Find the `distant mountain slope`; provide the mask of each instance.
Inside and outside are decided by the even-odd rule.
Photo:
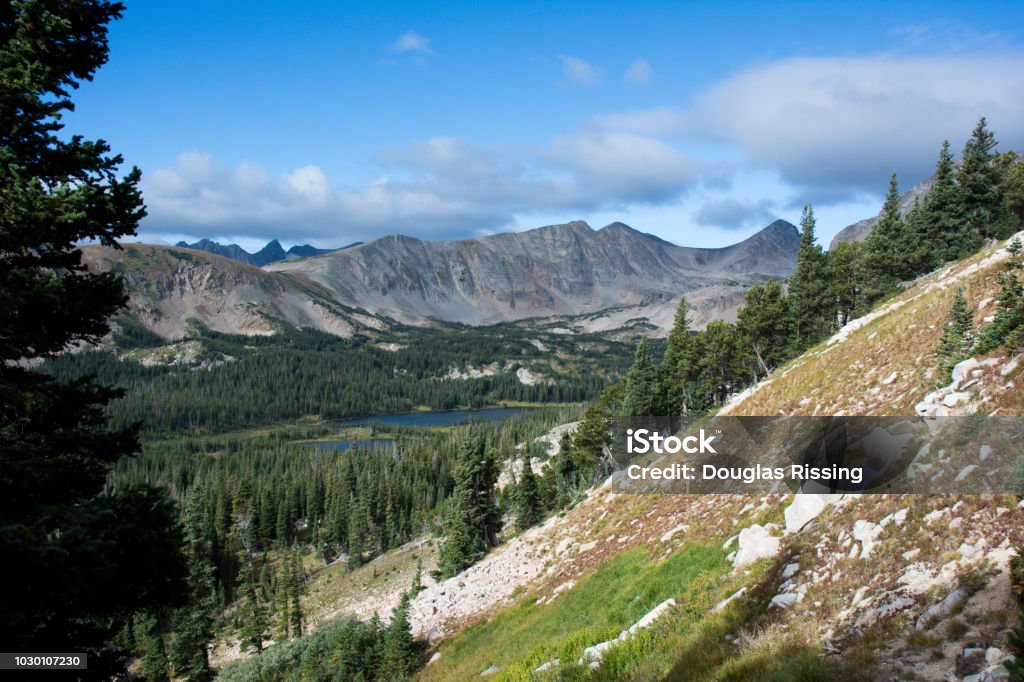
[[[716,250],[680,247],[617,222],[595,231],[583,221],[461,241],[426,241],[404,236],[390,236],[350,249],[315,258],[272,263],[267,271],[299,274],[328,288],[337,301],[416,325],[430,318],[469,324],[487,324],[529,318],[592,316],[612,309],[626,312],[608,317],[605,327],[641,317],[665,329],[681,294],[699,303],[694,315],[698,327],[714,317],[732,317],[748,285],[771,277],[787,278],[794,269],[799,234],[794,226],[780,219],[741,243]],[[583,326],[591,331],[603,328],[600,322]]]
[[[211,253],[259,267],[269,263],[294,258],[302,258],[328,254],[338,250],[352,247],[362,243],[358,242],[336,249],[319,249],[308,244],[291,246],[286,252],[279,241],[275,239],[270,242],[259,251],[253,254],[249,253],[236,244],[224,245],[208,239],[203,239],[197,242],[189,244],[181,240],[175,245],[180,248],[187,248]]]
[[[323,288],[300,277],[270,273],[225,257],[183,248],[148,245],[125,245],[121,251],[98,246],[83,246],[84,261],[93,271],[116,271],[125,278],[127,291],[130,295],[129,310],[150,330],[168,339],[182,338],[190,320],[196,320],[216,331],[252,335],[272,334],[284,324],[300,327],[311,327],[342,336],[350,336],[363,330],[383,327],[385,323],[377,318],[337,304]]]

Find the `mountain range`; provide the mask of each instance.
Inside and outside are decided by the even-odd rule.
[[[237,244],[224,245],[208,239],[203,239],[191,244],[180,240],[175,246],[182,248],[187,248],[212,253],[245,263],[259,267],[274,262],[294,258],[301,258],[327,254],[361,244],[363,242],[358,242],[335,249],[319,249],[308,244],[302,245],[294,245],[286,251],[277,239],[271,241],[256,253],[249,253]]]
[[[214,243],[206,241],[185,247],[130,245],[119,251],[97,246],[84,247],[86,261],[93,269],[118,271],[126,278],[131,311],[145,327],[169,339],[183,337],[192,319],[221,332],[269,335],[284,325],[310,327],[345,336],[372,331],[394,323],[427,324],[436,321],[478,325],[519,321],[563,332],[604,331],[640,326],[656,335],[667,333],[681,295],[689,302],[694,327],[701,328],[713,319],[733,319],[746,291],[753,283],[790,277],[795,267],[799,231],[791,224],[779,219],[740,243],[716,249],[682,247],[616,222],[595,231],[583,221],[456,241],[428,241],[397,235],[319,255],[273,260],[261,268],[213,252]],[[259,253],[284,251],[276,240]]]

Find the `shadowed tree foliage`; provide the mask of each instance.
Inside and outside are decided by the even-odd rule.
[[[183,592],[183,565],[175,507],[161,492],[145,486],[102,492],[110,465],[137,450],[135,429],[110,430],[103,408],[118,392],[84,379],[64,384],[27,369],[35,360],[52,357],[76,345],[97,340],[109,331],[107,318],[127,303],[118,275],[86,273],[77,244],[86,239],[114,247],[118,238],[133,234],[145,212],[138,188],[139,170],[117,176],[122,160],[101,140],[61,139],[61,115],[73,109],[69,94],[92,75],[107,59],[107,24],[121,15],[123,5],[99,0],[35,1],[0,3],[0,225],[0,553],[5,559],[5,589],[0,597],[0,638],[11,651],[89,651],[89,677],[108,677],[125,663],[109,642],[137,611],[163,608],[178,601]]]

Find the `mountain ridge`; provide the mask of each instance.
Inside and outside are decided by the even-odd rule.
[[[786,221],[776,221],[743,242],[720,248],[681,247],[618,222],[596,230],[582,220],[528,230],[453,241],[429,241],[403,235],[389,235],[347,250],[308,259],[272,263],[265,267],[266,271],[296,273],[329,289],[340,303],[361,307],[409,324],[423,324],[432,318],[467,324],[485,324],[564,315],[589,315],[606,309],[670,303],[673,310],[681,295],[718,287],[714,315],[738,306],[747,287],[768,278],[787,279],[794,269],[798,238],[797,228]],[[700,327],[712,318],[710,309],[694,311]]]
[[[125,277],[132,312],[148,329],[170,340],[184,336],[191,319],[223,333],[271,334],[285,326],[309,327],[344,336],[367,333],[398,323],[421,325],[439,322],[481,325],[516,322],[561,333],[637,332],[658,337],[668,332],[681,296],[686,295],[694,328],[700,329],[713,319],[733,320],[748,287],[769,278],[786,279],[794,269],[799,235],[792,224],[779,220],[738,244],[715,249],[682,247],[619,222],[595,230],[583,221],[454,241],[428,241],[405,235],[389,235],[371,242],[328,253],[271,262],[261,267],[210,250],[216,242],[196,242],[201,248],[127,244],[122,252],[97,246],[84,247],[85,259],[92,269],[117,271]],[[267,248],[283,250],[275,239]]]
[[[259,267],[274,262],[294,258],[302,258],[328,254],[358,245],[363,242],[357,242],[334,249],[321,249],[308,244],[294,245],[286,251],[277,239],[273,239],[257,252],[250,253],[237,244],[224,245],[210,239],[205,238],[191,244],[181,240],[174,245],[179,248],[186,248],[214,254]]]

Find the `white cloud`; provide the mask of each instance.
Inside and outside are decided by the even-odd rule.
[[[635,85],[645,85],[649,83],[653,74],[652,69],[648,61],[642,58],[638,58],[633,61],[624,74],[624,78],[625,82]]]
[[[384,174],[356,187],[334,187],[321,167],[309,164],[275,178],[248,161],[231,170],[198,151],[181,154],[174,166],[147,175],[143,187],[150,214],[142,228],[149,233],[197,234],[237,234],[323,243],[340,243],[371,239],[386,233],[403,232],[423,237],[456,237],[515,225],[518,216],[546,211],[574,215],[578,212],[633,204],[671,201],[683,195],[697,181],[696,164],[662,141],[634,134],[587,131],[558,138],[547,148],[506,146],[481,147],[456,138],[439,137],[379,152],[375,162],[404,179],[394,181]]]
[[[630,133],[590,131],[582,134],[558,138],[552,146],[549,156],[555,162],[574,171],[584,182],[587,187],[616,194],[624,199],[654,202],[676,197],[697,179],[697,164],[666,143],[659,140]]]
[[[404,53],[409,52],[418,53],[422,55],[428,55],[433,53],[429,39],[413,30],[409,30],[402,34],[392,45],[392,50],[397,53]]]
[[[601,77],[600,70],[589,63],[577,57],[562,55],[558,55],[562,65],[562,70],[563,76],[569,80],[585,85],[593,85],[599,82]]]
[[[737,145],[750,166],[777,169],[783,179],[813,198],[815,194],[830,194],[833,199],[883,191],[889,173],[895,170],[905,185],[929,175],[943,139],[949,139],[958,150],[981,115],[986,115],[1004,150],[1024,146],[1024,101],[1016,95],[1024,89],[1024,54],[968,57],[895,57],[891,56],[787,59],[753,67],[715,84],[698,95],[692,108],[667,107],[606,115],[595,120],[606,129],[704,142],[715,140]]]
[[[704,203],[693,216],[694,221],[699,225],[722,228],[730,230],[737,230],[753,226],[762,226],[773,219],[775,215],[775,204],[771,200],[763,199],[759,201],[741,201],[734,198],[724,198]]]

